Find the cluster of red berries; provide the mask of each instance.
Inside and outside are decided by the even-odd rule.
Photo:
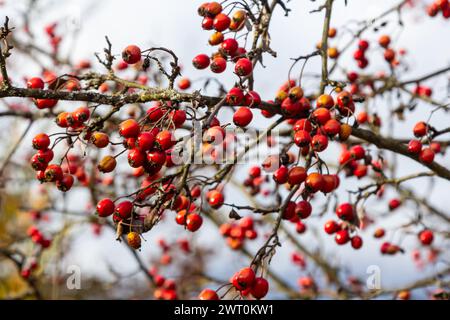
[[[355,218],[355,214],[353,205],[349,203],[343,203],[338,205],[336,209],[336,216],[344,222],[339,223],[333,220],[330,220],[325,223],[324,228],[325,232],[330,235],[335,234],[335,242],[339,245],[343,245],[349,242],[354,249],[358,249],[362,247],[363,241],[361,237],[357,235],[351,236],[352,229],[350,225],[354,223]]]
[[[33,146],[38,152],[32,156],[31,160],[31,165],[33,169],[37,171],[36,176],[39,181],[44,182],[51,182],[55,183],[58,189],[64,192],[68,191],[72,186],[74,182],[73,176],[69,173],[64,173],[62,167],[57,164],[48,164],[54,158],[54,154],[51,148],[49,148],[50,144],[50,139],[48,135],[44,133],[40,133],[33,138]]]
[[[59,23],[55,22],[48,25],[44,28],[45,32],[49,38],[50,44],[52,48],[53,52],[53,54],[56,54],[58,52],[60,44],[62,40],[62,37],[56,34],[56,29]]]
[[[345,171],[347,176],[354,176],[358,178],[361,178],[367,175],[368,169],[371,166],[376,172],[380,170],[382,165],[377,161],[372,161],[371,156],[367,154],[365,149],[360,145],[354,145],[349,149],[345,146],[343,146],[343,150],[339,157],[339,163]]]
[[[202,26],[203,30],[215,30],[209,39],[210,46],[219,46],[218,51],[212,54],[211,58],[205,54],[199,54],[192,61],[195,68],[200,69],[204,69],[209,66],[212,72],[216,73],[220,73],[224,72],[227,66],[227,60],[235,63],[234,71],[238,76],[243,77],[250,75],[253,69],[253,65],[250,59],[245,56],[246,52],[245,48],[239,46],[238,41],[234,38],[229,38],[225,39],[223,32],[227,30],[236,33],[242,29],[246,23],[247,15],[244,10],[236,10],[231,17],[222,12],[222,5],[217,2],[212,2],[208,3],[203,3],[198,9],[199,15],[203,17]]]
[[[439,10],[442,14],[442,16],[446,19],[450,18],[450,1],[446,0],[435,0],[434,2],[430,4],[427,8],[427,12],[430,17],[435,17],[439,12]]]
[[[250,294],[256,299],[260,299],[264,298],[267,294],[269,289],[269,283],[265,278],[261,277],[257,277],[254,271],[251,267],[247,267],[241,269],[232,276],[230,280],[232,286],[243,296],[249,296]],[[199,298],[201,300],[218,300],[219,298],[217,292],[210,289],[205,289],[200,293]]]
[[[225,237],[228,245],[231,249],[236,250],[241,248],[245,242],[246,239],[253,240],[257,238],[257,233],[254,228],[254,220],[250,217],[245,217],[240,219],[238,223],[225,223],[220,226],[219,231],[221,235]]]
[[[56,106],[56,105],[58,101],[54,99],[34,99],[35,106],[39,109],[51,109]],[[39,77],[34,77],[27,80],[27,87],[30,89],[44,89],[45,85],[45,83],[43,79]]]
[[[44,249],[48,248],[51,244],[51,239],[46,238],[39,229],[35,226],[31,226],[27,231],[27,234],[31,239],[34,243],[39,245]]]
[[[149,274],[153,279],[153,281],[156,287],[154,294],[155,299],[162,300],[177,300],[178,296],[176,290],[176,282],[172,279],[167,279],[158,273],[157,268],[152,268],[149,270]]]
[[[413,129],[413,134],[418,139],[413,139],[409,141],[408,145],[408,149],[409,153],[413,154],[418,155],[420,161],[426,164],[431,164],[434,160],[435,154],[441,152],[441,145],[437,142],[432,142],[429,135],[434,129],[426,123],[421,121],[416,123]],[[429,147],[423,147],[424,140],[429,143]]]

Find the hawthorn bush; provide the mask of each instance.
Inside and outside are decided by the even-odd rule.
[[[274,92],[259,91],[255,69],[271,74],[264,61],[277,58],[277,48],[272,45],[270,29],[274,11],[282,11],[288,20],[291,12],[290,1],[228,1],[191,4],[191,14],[198,14],[198,24],[183,28],[202,28],[208,45],[198,49],[197,56],[180,58],[171,48],[133,44],[131,32],[128,46],[117,49],[107,36],[104,50],[86,60],[64,59],[59,47],[71,38],[61,33],[59,22],[50,23],[42,30],[34,30],[29,19],[5,19],[0,31],[1,117],[6,145],[2,151],[1,176],[0,264],[6,273],[0,276],[3,286],[0,296],[10,298],[56,298],[46,283],[55,277],[49,270],[67,256],[81,232],[78,226],[90,225],[95,235],[111,229],[109,242],[122,241],[131,254],[124,263],[136,265],[149,284],[136,283],[125,286],[129,297],[165,299],[261,299],[268,296],[297,299],[326,298],[349,299],[391,298],[410,299],[412,290],[425,288],[427,298],[448,299],[450,270],[448,256],[450,217],[444,204],[429,201],[427,190],[437,183],[442,194],[448,194],[450,175],[446,136],[450,128],[434,125],[435,118],[448,118],[449,94],[436,85],[450,75],[450,65],[416,77],[409,77],[413,53],[397,45],[398,37],[384,32],[387,25],[407,33],[408,29],[401,16],[413,12],[425,19],[438,19],[448,29],[450,1],[399,1],[372,19],[333,25],[333,7],[347,5],[345,1],[323,0],[309,13],[324,22],[316,47],[284,63],[286,82],[270,84]],[[364,276],[354,274],[349,260],[337,258],[345,247],[367,258],[381,254],[393,267],[401,255],[411,255],[410,263],[430,272],[396,286],[371,287]],[[96,284],[111,286],[109,281],[89,277],[89,292],[78,298],[95,296],[114,297],[107,289],[93,294]],[[15,74],[23,61],[41,66],[40,74],[27,74],[25,80]],[[394,125],[419,115],[420,119],[400,137],[395,135]],[[111,265],[118,291],[128,276]],[[190,63],[205,76],[194,80],[182,67]],[[160,228],[167,234],[156,243],[142,240]],[[207,262],[212,260],[226,267],[227,274],[220,274]],[[304,30],[291,30],[287,36],[301,42]],[[276,264],[278,250],[289,249],[289,257]],[[321,69],[304,72],[312,60],[320,60]],[[140,251],[147,246],[155,255],[150,260]],[[433,30],[445,41],[449,30]],[[35,32],[44,33],[47,42],[36,41]],[[286,274],[286,265],[295,266],[295,275]],[[10,144],[17,127],[25,130]],[[64,289],[64,277],[59,273],[56,282]],[[236,264],[226,263],[233,257],[241,257]],[[42,56],[53,64],[42,64]],[[440,57],[450,52],[433,52]],[[227,255],[217,253],[227,247]],[[62,297],[75,297],[69,291]],[[226,87],[224,79],[234,84]]]

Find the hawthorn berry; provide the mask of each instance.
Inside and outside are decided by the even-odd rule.
[[[269,284],[267,280],[261,277],[256,277],[254,280],[250,290],[251,295],[256,299],[260,299],[264,298],[267,294],[269,289]]]
[[[208,197],[207,195],[209,205],[213,208],[216,209],[220,208],[223,205],[224,201],[224,197],[222,193],[217,190],[213,190],[208,193]]]
[[[336,213],[339,218],[345,221],[352,221],[354,218],[354,210],[353,206],[349,203],[341,203],[336,209]]]
[[[40,133],[35,136],[32,141],[33,148],[37,150],[44,150],[48,148],[50,144],[50,139],[48,135],[44,133]]]
[[[27,83],[27,87],[30,89],[44,89],[45,82],[44,84],[44,82],[41,78],[37,77],[33,77],[33,78],[28,79]]]
[[[226,65],[227,63],[225,59],[221,57],[215,57],[212,61],[210,67],[211,71],[215,73],[221,73],[226,70]]]
[[[201,216],[199,214],[195,213],[191,213],[187,215],[186,220],[186,227],[189,231],[194,232],[198,230],[201,226],[203,222],[203,220]]]
[[[428,131],[428,126],[425,122],[421,121],[416,124],[413,129],[413,132],[416,137],[422,137],[426,135]]]
[[[114,203],[111,199],[107,198],[104,198],[97,203],[96,210],[97,214],[101,217],[107,217],[114,213],[115,209],[115,207]]]
[[[422,149],[422,143],[418,140],[412,139],[408,144],[408,151],[413,154],[415,154],[419,153]]]
[[[140,129],[139,124],[136,120],[132,119],[130,119],[123,121],[119,126],[119,134],[125,138],[134,138],[138,136],[140,132]]]
[[[356,250],[361,248],[363,243],[362,238],[359,236],[353,236],[351,239],[351,245],[355,250],[356,248]]]
[[[224,53],[225,55],[230,56],[234,56],[238,48],[238,43],[235,39],[231,38],[228,38],[223,41],[220,46],[220,51]]]
[[[57,180],[56,183],[57,188],[61,191],[64,192],[68,192],[66,191],[70,190],[73,185],[74,181],[74,177],[70,174],[64,174],[61,180]]]
[[[305,186],[310,192],[314,193],[322,189],[324,181],[322,176],[320,173],[314,172],[315,173],[310,173],[307,177],[305,181]]]
[[[194,67],[197,69],[204,69],[208,67],[210,63],[210,58],[205,54],[200,54],[195,57],[194,58],[192,62]]]
[[[45,176],[45,180],[48,182],[53,182],[60,181],[63,177],[63,172],[61,166],[60,166],[56,164],[51,164],[49,165],[48,165],[44,172]]]
[[[231,20],[228,15],[221,13],[220,13],[216,15],[214,19],[213,24],[214,29],[218,31],[219,32],[221,32],[229,28],[231,21]]]
[[[318,108],[322,108],[331,109],[334,105],[334,101],[332,97],[330,95],[326,94],[323,94],[319,96],[316,101],[316,107]]]
[[[343,229],[336,232],[335,236],[335,240],[338,245],[342,245],[348,242],[350,239],[349,233],[347,229]]]
[[[128,64],[134,64],[140,61],[141,59],[141,50],[138,46],[134,45],[128,45],[122,52],[122,59]]]
[[[242,291],[251,288],[254,282],[255,278],[255,274],[252,268],[248,267],[246,267],[237,272],[233,277],[232,282],[233,285],[237,290]]]
[[[216,291],[209,289],[203,289],[199,295],[199,299],[202,300],[219,300],[219,297]]]
[[[253,114],[251,110],[247,107],[241,107],[234,113],[233,117],[233,121],[236,126],[242,127],[246,127],[251,122],[253,118]]]
[[[133,210],[133,203],[127,200],[119,203],[115,208],[115,215],[116,215],[122,219],[128,219],[131,217]]]
[[[231,106],[235,106],[241,104],[244,98],[243,90],[237,87],[234,87],[227,93],[226,98],[226,103]]]
[[[292,185],[297,185],[302,183],[306,179],[307,175],[306,169],[304,167],[296,166],[290,169],[288,173],[288,180],[287,182]]]
[[[176,142],[171,132],[167,130],[166,130],[159,132],[156,136],[155,140],[155,144],[162,150],[167,150],[171,148]]]
[[[36,98],[35,103],[38,109],[50,109],[57,105],[58,100],[52,99],[37,99]]]
[[[280,166],[273,174],[273,178],[275,182],[279,184],[283,184],[287,182],[288,180],[289,173],[288,169],[284,166]]]
[[[112,172],[115,168],[117,163],[115,158],[112,156],[108,155],[102,158],[102,159],[97,166],[100,172],[105,173]]]
[[[141,240],[140,235],[136,232],[132,231],[127,234],[127,242],[130,247],[136,250],[141,248]]]
[[[340,230],[340,226],[339,225],[336,221],[332,220],[330,220],[326,222],[324,226],[324,229],[327,234],[332,234]]]
[[[295,211],[297,216],[301,218],[301,219],[305,219],[309,217],[310,216],[312,212],[312,208],[311,204],[308,201],[304,200],[300,200],[296,205],[296,209]]]
[[[252,62],[247,58],[241,58],[236,62],[235,67],[235,72],[238,76],[242,76],[243,77],[247,76],[252,73],[253,67]]]
[[[313,136],[311,140],[311,145],[313,150],[317,152],[321,152],[325,150],[327,148],[328,144],[328,138],[324,135],[318,134],[314,136]]]
[[[434,235],[432,231],[427,229],[422,231],[421,231],[418,236],[420,241],[423,245],[427,245],[427,246],[431,244],[432,243],[434,239]]]
[[[427,164],[433,163],[435,155],[434,151],[430,148],[425,148],[423,149],[422,149],[419,155],[419,160],[424,163]]]
[[[297,146],[302,147],[308,146],[311,142],[311,137],[308,131],[304,130],[298,130],[294,135],[294,142]]]

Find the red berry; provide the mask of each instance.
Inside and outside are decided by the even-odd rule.
[[[242,291],[248,289],[252,287],[255,279],[255,275],[254,271],[250,267],[246,267],[237,272],[233,278],[232,284],[234,285],[237,290]]]
[[[79,107],[81,108],[77,108],[72,114],[73,120],[76,122],[82,123],[88,120],[90,116],[90,112],[89,108],[85,107]]]
[[[426,135],[428,131],[428,126],[425,122],[421,121],[416,124],[413,129],[413,132],[416,137],[422,137]]]
[[[213,208],[216,209],[220,208],[223,205],[224,201],[224,197],[222,193],[216,190],[213,190],[209,192],[208,197],[207,195],[209,205]]]
[[[394,210],[400,206],[401,205],[401,201],[398,199],[394,198],[389,201],[389,206],[390,210]]]
[[[171,148],[176,142],[171,132],[167,130],[165,130],[160,132],[156,135],[156,137],[155,141],[161,150],[167,150]]]
[[[306,179],[307,175],[306,170],[304,167],[296,166],[297,167],[293,167],[289,170],[288,177],[288,183],[292,185],[297,185],[302,183]]]
[[[184,90],[188,89],[191,85],[191,83],[189,79],[187,78],[183,78],[178,81],[178,87],[180,90]]]
[[[73,185],[74,181],[74,177],[70,174],[64,174],[61,180],[57,180],[56,183],[57,188],[61,191],[65,192],[69,190],[70,190]]]
[[[302,200],[296,204],[296,215],[300,217],[301,219],[305,219],[309,217],[311,215],[312,211],[312,207],[310,203],[308,201]]]
[[[299,221],[296,224],[296,232],[300,234],[303,234],[306,230],[307,229],[305,224],[303,222]]]
[[[358,249],[362,247],[363,242],[361,237],[359,236],[353,236],[351,239],[351,244],[353,248],[357,250]]]
[[[154,166],[162,166],[166,162],[167,156],[165,152],[164,151],[154,150],[152,151],[150,151],[147,155],[147,159],[150,164]]]
[[[336,213],[339,218],[345,221],[352,221],[354,217],[354,211],[353,206],[349,203],[343,203],[338,206],[336,210]]]
[[[328,144],[328,138],[324,135],[318,134],[314,136],[313,136],[311,140],[311,145],[313,150],[317,152],[321,152],[325,150],[327,148]]]
[[[119,134],[125,138],[133,138],[138,136],[140,132],[140,129],[139,124],[136,120],[132,119],[130,119],[123,121],[119,126]]]
[[[258,107],[261,103],[261,98],[257,92],[253,91],[249,91],[244,97],[244,105],[251,107]]]
[[[135,45],[131,45],[127,47],[122,51],[122,59],[128,64],[134,64],[140,61],[141,59],[141,52],[140,48]]]
[[[430,230],[424,230],[420,232],[418,236],[420,241],[423,245],[429,245],[433,242],[434,238],[434,235],[432,231]]]
[[[53,151],[51,149],[48,149],[44,150],[38,150],[37,154],[36,154],[39,160],[39,161],[43,162],[48,163],[53,159],[54,155]]]
[[[214,29],[219,32],[221,32],[227,29],[230,25],[231,20],[226,14],[220,13],[216,15],[213,22]]]
[[[350,150],[350,152],[353,158],[357,160],[363,159],[365,155],[365,151],[363,147],[360,145],[354,145]]]
[[[330,220],[326,222],[324,226],[324,229],[327,234],[332,234],[338,231],[340,228],[339,224],[335,221],[334,220]]]
[[[231,38],[228,38],[223,41],[220,46],[220,51],[226,55],[230,56],[234,56],[238,48],[238,43],[235,39]]]
[[[324,125],[327,121],[331,119],[331,114],[329,110],[325,108],[319,108],[315,110],[314,110],[312,114],[312,118],[319,124]]]
[[[202,217],[199,214],[195,213],[190,213],[192,214],[188,214],[186,218],[186,227],[189,231],[194,232],[198,230],[201,226],[203,221]]]
[[[257,299],[260,299],[266,296],[268,292],[269,288],[269,284],[267,280],[261,277],[256,277],[258,278],[255,278],[252,286],[250,292],[253,297]]]
[[[44,172],[46,181],[49,182],[53,182],[60,181],[63,177],[63,172],[61,166],[55,164],[51,164],[49,165],[48,165]]]
[[[36,98],[35,103],[38,109],[48,109],[52,108],[57,104],[58,100],[52,99],[37,99]]]
[[[199,295],[199,299],[202,300],[219,300],[219,296],[217,295],[216,291],[209,289],[204,289]]]
[[[98,202],[96,207],[97,213],[100,217],[107,217],[114,213],[115,207],[114,203],[111,199],[107,198],[104,198]]]
[[[325,133],[330,136],[333,136],[339,133],[341,129],[341,126],[339,122],[335,119],[330,119],[324,124],[322,128]]]
[[[233,117],[233,121],[236,126],[242,127],[246,127],[251,122],[253,118],[253,114],[251,110],[247,107],[241,107],[234,113]]]
[[[358,45],[359,49],[364,51],[368,49],[369,45],[368,41],[364,40],[360,40],[358,43]]]
[[[213,28],[213,18],[209,17],[205,17],[202,21],[202,28],[205,30],[212,30]]]
[[[410,142],[408,144],[408,151],[411,153],[416,154],[420,152],[422,148],[422,143],[418,140],[412,139],[414,140],[410,140]]]
[[[34,150],[35,149],[40,150],[44,150],[48,148],[50,144],[50,140],[48,135],[44,133],[40,133],[34,137],[32,142]]]
[[[119,217],[123,219],[127,219],[131,217],[133,210],[133,206],[132,202],[128,201],[123,201],[116,206],[115,210],[115,214]]]
[[[315,172],[308,175],[305,181],[305,187],[310,191],[314,193],[322,189],[324,181],[322,175],[319,173]]]
[[[282,166],[276,170],[273,174],[273,179],[279,184],[283,184],[287,182],[288,180],[288,169],[284,166]]]
[[[210,58],[205,54],[200,54],[195,57],[194,58],[192,62],[195,68],[198,69],[204,69],[208,67],[210,63]]]
[[[27,87],[30,89],[44,89],[44,82],[41,78],[37,77],[33,77],[33,78],[28,79],[27,83]]]
[[[242,76],[243,77],[247,76],[252,73],[253,67],[252,62],[247,58],[240,58],[236,63],[235,68],[235,72],[238,76]]]
[[[424,148],[420,153],[419,157],[420,161],[426,164],[429,164],[433,162],[434,160],[435,155],[434,151],[430,148]]]
[[[311,137],[308,131],[304,130],[300,130],[294,133],[294,141],[296,145],[300,147],[304,147],[309,145],[311,141]]]
[[[137,143],[141,151],[148,151],[153,147],[155,140],[155,135],[151,132],[144,132],[140,133],[137,139]]]
[[[226,68],[226,61],[224,58],[220,57],[215,57],[212,62],[210,66],[211,71],[215,73],[222,73]]]
[[[137,148],[132,148],[128,153],[128,162],[131,167],[136,168],[141,167],[143,164],[145,159],[145,155],[141,150]]]
[[[235,106],[241,104],[244,98],[243,90],[237,87],[234,87],[227,93],[226,98],[226,103],[231,106]]]
[[[342,245],[348,242],[350,239],[348,231],[346,229],[342,229],[344,230],[337,231],[335,236],[335,240],[338,245]]]

